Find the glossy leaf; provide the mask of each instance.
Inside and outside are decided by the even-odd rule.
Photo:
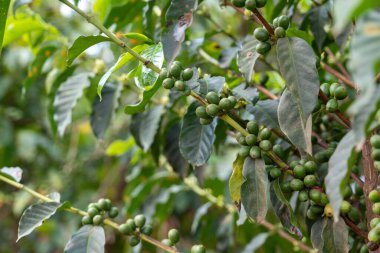
[[[199,105],[196,101],[189,106],[188,110],[183,119],[182,124],[179,143],[181,153],[186,160],[194,166],[200,166],[206,163],[210,156],[212,152],[212,146],[215,139],[215,135],[214,133],[216,126],[216,119],[209,125],[201,125],[198,118],[195,113],[196,109]]]
[[[257,235],[256,235],[245,247],[241,253],[252,253],[256,252],[256,250],[263,246],[263,245],[266,241],[270,234],[268,233],[261,233]]]
[[[355,137],[353,131],[350,131],[342,138],[337,147],[335,151],[331,157],[328,163],[328,173],[325,178],[326,190],[332,209],[333,209],[334,219],[337,222],[339,218],[340,207],[343,200],[343,191],[348,184],[352,167],[356,159],[356,153],[354,149],[355,145]]]
[[[23,237],[28,235],[32,232],[38,227],[42,225],[44,221],[48,219],[53,215],[54,215],[57,210],[62,204],[57,202],[46,202],[42,203],[35,204],[30,206],[26,209],[21,217],[19,224],[17,241]]]
[[[269,190],[269,183],[266,170],[265,169],[265,164],[263,160],[259,159],[254,160],[249,157],[247,157],[244,162],[243,173],[245,180],[241,188],[241,201],[248,216],[255,220],[265,219],[268,209],[268,204],[267,202]]]
[[[6,176],[7,177],[17,182],[20,182],[22,177],[23,170],[19,167],[4,167],[0,169],[0,175]]]
[[[153,86],[153,87],[147,90],[144,90],[143,93],[142,97],[143,97],[141,101],[134,105],[126,105],[124,109],[124,112],[127,114],[135,114],[144,111],[145,107],[149,102],[153,96],[154,96],[161,86],[161,83],[159,79]]]
[[[233,164],[233,168],[232,173],[229,180],[229,188],[232,202],[237,206],[240,205],[241,195],[240,196],[241,187],[243,183],[243,172],[244,158],[240,156],[237,156]]]
[[[87,49],[99,43],[103,42],[112,41],[107,37],[102,36],[98,35],[100,36],[81,36],[76,39],[73,44],[68,50],[68,52],[67,65],[70,66],[75,59],[82,53]]]
[[[90,82],[89,78],[94,74],[85,72],[69,77],[66,81],[62,83],[57,92],[54,99],[54,120],[56,121],[58,128],[58,132],[60,136],[63,136],[66,128],[71,122],[72,114],[72,110],[75,106],[78,99],[83,96],[83,91],[85,88],[90,86]]]
[[[1,56],[1,52],[3,41],[5,28],[7,19],[9,6],[10,4],[10,0],[4,0],[0,2],[0,54]]]
[[[159,68],[161,68],[163,64],[164,60],[162,45],[160,42],[159,44],[150,46],[143,51],[141,52],[141,56]],[[145,66],[145,64],[140,63],[142,67],[141,68],[141,72],[138,76],[137,78],[138,82],[136,82],[137,84],[140,88],[144,88],[152,86],[157,80],[159,74],[154,71],[151,69]]]
[[[260,124],[264,125],[273,129],[280,129],[278,115],[277,113],[279,104],[279,100],[260,100],[253,106],[246,107],[248,111],[255,116],[255,120],[259,122]]]
[[[244,77],[248,83],[252,80],[252,76],[254,73],[254,67],[256,62],[260,55],[256,52],[256,47],[259,42],[254,38],[250,36],[243,41],[241,49],[239,51],[237,59],[239,70],[244,76]]]
[[[105,235],[103,227],[99,226],[85,225],[78,230],[70,239],[66,245],[63,253],[104,253]]]
[[[167,160],[172,167],[174,171],[180,175],[181,177],[185,177],[187,174],[187,168],[189,167],[187,162],[182,155],[180,151],[179,144],[179,139],[181,127],[179,123],[177,123],[168,129],[168,131],[165,137],[165,141],[164,154]]]

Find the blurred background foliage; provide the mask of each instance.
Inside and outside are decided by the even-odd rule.
[[[164,238],[169,228],[178,227],[183,237],[178,249],[185,250],[195,243],[203,243],[212,252],[243,252],[244,247],[259,233],[266,230],[247,221],[240,225],[236,212],[232,213],[194,192],[195,175],[200,185],[226,205],[230,203],[228,182],[236,152],[238,148],[226,133],[227,126],[221,121],[217,127],[214,152],[207,165],[191,169],[181,156],[177,145],[180,121],[186,110],[188,102],[183,98],[168,97],[166,91],[161,91],[154,97],[152,109],[160,105],[158,121],[160,127],[152,130],[148,124],[139,126],[147,131],[156,131],[153,141],[144,152],[131,134],[134,118],[123,113],[123,105],[138,102],[141,92],[136,88],[134,78],[128,78],[128,74],[138,63],[132,61],[110,78],[108,87],[113,99],[107,115],[113,118],[102,122],[94,120],[94,112],[99,101],[96,92],[97,82],[107,69],[115,63],[121,52],[119,48],[107,42],[94,46],[85,52],[70,68],[66,68],[66,52],[75,39],[82,35],[98,35],[98,31],[68,8],[56,1],[14,1],[9,16],[0,66],[0,166],[20,166],[24,171],[22,182],[42,193],[57,191],[62,194],[62,198],[81,208],[101,197],[108,197],[123,211],[118,220],[143,212],[154,225],[154,238]],[[179,58],[185,66],[196,66],[206,73],[226,76],[229,86],[235,86],[244,81],[235,75],[238,71],[235,56],[241,41],[255,29],[252,23],[229,7],[221,7],[218,0],[205,0],[200,2],[191,27],[186,33],[186,38]],[[15,252],[62,252],[64,245],[80,223],[80,217],[64,213],[47,222],[30,236],[16,244],[18,221],[25,207],[34,201],[27,193],[16,191],[10,187],[1,184],[0,199],[0,253]],[[156,42],[160,41],[160,33],[165,23],[164,14],[171,1],[111,0],[81,0],[78,5],[82,10],[96,14],[104,24],[117,34],[132,32],[143,33]],[[53,100],[59,84],[74,72],[94,72],[91,83],[77,103],[73,111],[72,121],[63,137],[58,136],[53,117]],[[132,252],[123,236],[108,228],[106,252]],[[294,247],[275,235],[271,235],[258,252],[292,252]],[[284,84],[278,74],[269,73],[270,79],[266,86],[275,93],[280,91]],[[269,1],[263,12],[270,17],[282,11],[274,7],[278,1]],[[299,1],[300,17],[310,8],[311,1]],[[157,248],[144,244],[133,252],[158,252]],[[140,42],[133,39],[125,39],[132,47]],[[105,136],[95,136],[93,129],[98,129]],[[278,222],[273,214],[268,216],[274,223]],[[214,58],[214,64],[210,63],[210,57]]]

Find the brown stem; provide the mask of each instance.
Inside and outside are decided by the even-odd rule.
[[[364,183],[356,174],[352,172],[351,174],[351,178],[357,183],[358,186],[359,184],[359,187],[363,188],[364,184]]]
[[[358,227],[355,223],[348,218],[344,216],[341,216],[346,224],[350,227],[353,232],[361,237],[365,240],[367,241],[368,239],[367,240],[367,235],[368,235],[366,231],[364,231]]]
[[[331,50],[330,48],[326,48],[326,50],[325,50],[329,56],[334,62],[336,65],[347,79],[352,80],[352,79],[348,72],[341,62],[336,58],[334,54]]]
[[[279,97],[273,94],[268,90],[264,87],[260,85],[255,85],[255,87],[269,98],[273,100],[277,100],[278,98]]]
[[[244,15],[246,14],[244,14],[244,10],[243,8],[239,8],[233,5],[232,3],[225,1],[224,5],[226,6],[230,6],[231,7],[241,14]],[[259,24],[261,24],[261,22],[254,14],[253,16],[252,14],[251,19],[254,21]]]
[[[351,122],[341,111],[337,110],[335,113],[341,121],[342,125],[349,129],[350,127],[351,129]],[[326,103],[329,99],[320,89],[319,91],[319,96],[324,103]]]
[[[253,10],[254,15],[259,19],[261,24],[265,27],[268,32],[273,35],[274,33],[273,27],[272,27],[262,15],[256,8],[255,10]]]
[[[346,77],[342,74],[337,71],[329,66],[325,63],[321,61],[320,64],[321,68],[328,72],[336,77],[344,83],[354,89],[358,91],[358,85],[356,84],[351,80]]]

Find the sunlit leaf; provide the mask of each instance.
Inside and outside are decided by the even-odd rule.
[[[0,2],[0,54],[1,56],[1,52],[3,41],[5,28],[7,19],[8,11],[10,3],[10,0],[4,0]]]

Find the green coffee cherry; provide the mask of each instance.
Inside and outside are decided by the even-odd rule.
[[[307,174],[314,174],[316,171],[317,170],[317,166],[315,162],[313,161],[310,161],[306,162],[304,166]]]
[[[285,155],[285,153],[281,145],[277,144],[273,146],[273,152],[281,158],[283,158]]]
[[[256,47],[256,51],[260,54],[264,55],[269,52],[271,48],[271,44],[267,42],[259,42]]]
[[[119,212],[118,208],[116,207],[111,207],[111,208],[108,214],[110,218],[116,218],[118,216]]]
[[[159,75],[159,78],[163,80],[168,77],[169,73],[167,69],[168,68],[162,68]]]
[[[308,208],[306,215],[308,219],[313,220],[315,220],[320,216],[314,213],[309,209]]]
[[[254,159],[259,159],[261,156],[261,150],[258,146],[254,146],[250,148],[249,152],[249,156]]]
[[[316,205],[311,205],[309,208],[310,211],[317,215],[321,215],[323,213],[324,209],[323,207]]]
[[[305,191],[300,191],[298,196],[298,200],[302,202],[304,202],[308,200],[308,193]]]
[[[259,143],[259,147],[263,150],[266,151],[270,151],[272,148],[272,143],[268,140],[263,140]]]
[[[82,224],[85,225],[92,224],[92,218],[90,216],[86,215],[87,216],[83,216],[82,220]]]
[[[142,233],[149,236],[152,234],[153,230],[152,226],[150,225],[146,225],[140,229],[141,233]]]
[[[309,192],[309,196],[310,200],[311,200],[316,203],[320,203],[322,195],[323,194],[319,191],[315,189],[311,189]]]
[[[280,169],[275,167],[273,168],[269,171],[270,178],[271,177],[273,179],[279,178],[281,175],[282,174]]]
[[[213,104],[218,105],[220,101],[220,99],[217,93],[212,91],[210,92],[208,92],[206,96],[206,100],[211,104]]]
[[[226,98],[222,98],[219,103],[219,107],[224,110],[229,110],[233,108],[232,105],[232,101],[231,103],[230,99]]]
[[[185,86],[185,89],[183,93],[184,96],[190,96],[191,94],[191,89],[187,86]]]
[[[276,28],[279,26],[278,23],[279,18],[277,16],[273,21],[273,26]]]
[[[236,106],[237,102],[237,100],[235,96],[229,96],[228,99],[230,100],[231,104],[231,108],[234,108]]]
[[[97,207],[96,203],[90,203],[87,208],[87,210],[91,208],[94,208],[98,210],[99,211],[99,209]]]
[[[180,80],[176,80],[178,81],[175,81],[174,86],[178,91],[184,91],[186,90],[186,86],[184,82]]]
[[[358,253],[369,253],[369,250],[367,245],[365,244],[360,248],[360,252]]]
[[[380,193],[379,191],[375,189],[376,190],[372,190],[369,194],[369,196],[368,196],[370,200],[372,203],[376,203],[380,202]]]
[[[271,135],[272,134],[270,129],[266,128],[264,128],[259,132],[258,137],[262,140],[266,140],[270,139]]]
[[[171,229],[170,231],[169,229],[168,235],[168,239],[174,244],[175,244],[179,241],[180,237],[179,231],[176,229]]]
[[[99,215],[95,215],[92,219],[92,223],[96,226],[99,225],[103,222],[103,218],[102,216],[98,214]]]
[[[210,104],[206,106],[206,112],[209,116],[213,117],[217,116],[220,112],[220,109],[218,105],[214,104]]]
[[[250,134],[245,137],[245,141],[247,144],[247,145],[251,146],[255,145],[257,141],[257,137],[255,135],[251,134]]]
[[[256,0],[246,0],[245,5],[245,6],[247,9],[252,11],[256,9]]]
[[[340,87],[339,86],[339,84],[337,83],[332,83],[330,86],[329,90],[330,96],[334,96],[336,88]]]
[[[315,160],[319,163],[323,163],[328,161],[329,158],[324,151],[323,151],[316,153],[314,156]]]
[[[374,149],[373,147],[371,154],[372,158],[376,161],[380,161],[380,149]]]
[[[265,6],[267,2],[267,0],[256,0],[256,6],[257,8],[261,8]]]
[[[374,167],[379,173],[380,171],[380,161],[374,161]]]
[[[380,229],[378,228],[373,228],[375,229],[371,229],[368,234],[368,240],[375,243],[380,243]]]
[[[325,193],[321,193],[321,199],[319,203],[320,205],[324,206],[329,203],[329,201],[327,195]]]
[[[169,71],[172,76],[178,79],[178,77],[179,79],[182,71],[182,68],[180,64],[181,63],[175,62],[171,65],[171,66]]]
[[[193,247],[192,245],[191,252],[192,253],[206,253],[205,247],[202,245],[194,245]]]
[[[256,121],[249,121],[247,124],[246,128],[249,133],[252,134],[257,135],[259,132],[259,126]]]
[[[174,87],[175,81],[171,78],[165,78],[162,84],[165,89],[172,89]]]
[[[239,155],[243,157],[247,157],[250,153],[250,147],[246,146],[242,146],[244,147],[241,147],[239,151]]]
[[[200,118],[200,124],[203,125],[208,125],[212,123],[213,121],[213,119],[211,118]]]
[[[380,218],[378,217],[374,218],[370,221],[370,227],[373,228],[377,226],[380,222]]]
[[[245,140],[245,136],[244,136],[240,133],[238,133],[236,137],[236,141],[237,140],[239,144],[244,146],[248,145]]]
[[[290,168],[293,169],[299,164],[299,162],[295,160],[293,161],[291,161],[289,165]]]
[[[190,68],[186,68],[182,73],[182,78],[185,82],[186,81],[190,80],[193,76],[193,70]]]
[[[206,111],[206,108],[204,106],[200,106],[198,107],[197,107],[195,112],[197,116],[197,117],[202,118],[209,118],[209,116]]]
[[[269,38],[269,32],[264,28],[256,28],[254,32],[254,37],[258,40],[262,42],[266,42]]]
[[[125,235],[130,235],[132,234],[134,230],[133,227],[127,224],[121,224],[119,227],[119,232]]]
[[[326,109],[327,111],[333,113],[331,112],[336,112],[338,109],[339,105],[336,99],[329,99],[327,103],[326,104]]]
[[[334,97],[339,100],[342,100],[346,98],[348,94],[346,87],[342,86],[340,86],[336,88],[334,93]]]
[[[278,22],[279,27],[281,27],[285,29],[287,29],[289,27],[290,21],[289,17],[285,15],[283,15],[279,17]]]
[[[137,246],[140,242],[140,238],[134,235],[132,235],[129,239],[129,245],[133,247]]]
[[[359,223],[360,221],[360,213],[357,208],[354,208],[352,207],[348,214],[348,217],[353,221],[356,223]]]
[[[286,32],[284,28],[282,27],[277,27],[276,29],[275,27],[274,33],[277,38],[282,38],[286,36]]]
[[[298,165],[293,169],[294,175],[294,177],[299,179],[303,179],[306,175],[306,171],[304,167],[305,166],[299,165]]]
[[[88,215],[92,218],[96,215],[100,213],[99,212],[98,209],[94,207],[90,207],[87,211]]]
[[[232,4],[237,7],[241,7],[240,8],[245,6],[245,0],[232,0]]]
[[[372,147],[378,149],[380,149],[380,135],[376,135],[378,134],[374,135],[370,138],[370,142]]]
[[[292,179],[290,182],[290,188],[294,191],[298,191],[303,190],[304,186],[304,184],[302,180],[298,179],[294,178],[296,179]]]
[[[330,84],[328,83],[324,83],[322,84],[321,84],[320,88],[324,94],[328,97],[330,96],[330,89],[329,91],[330,87]]]
[[[313,187],[317,185],[317,179],[315,175],[308,175],[304,177],[304,183],[306,187]]]
[[[133,231],[137,228],[137,227],[133,219],[128,219],[126,222],[127,225],[131,227]]]
[[[134,218],[134,223],[135,223],[137,227],[141,228],[145,225],[146,219],[144,215],[143,214],[139,214],[140,215],[136,215]]]
[[[170,247],[174,246],[174,245],[171,240],[167,239],[163,239],[161,242],[165,245]]]
[[[292,191],[291,187],[290,186],[290,182],[288,181],[283,183],[280,185],[280,187],[282,191],[287,193]]]
[[[110,202],[109,202],[105,199],[101,198],[103,199],[99,199],[98,202],[98,204],[101,209],[102,210],[106,210],[106,211],[110,209],[111,205],[110,207]]]
[[[347,214],[351,209],[351,204],[347,201],[343,200],[343,201],[340,208],[340,213],[345,214]]]

